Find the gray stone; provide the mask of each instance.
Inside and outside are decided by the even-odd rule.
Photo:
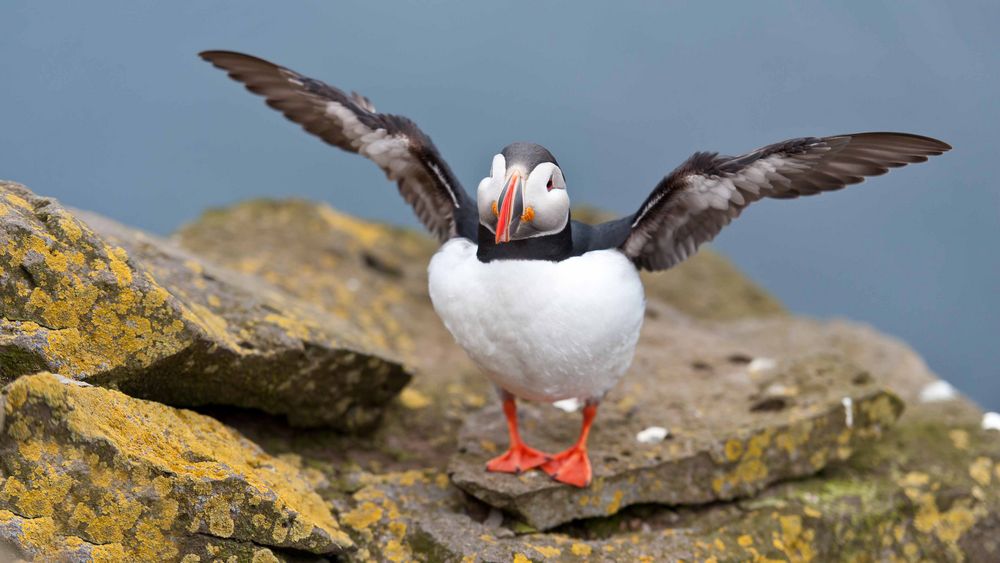
[[[408,372],[380,341],[336,316],[323,313],[262,280],[212,265],[171,243],[89,213],[71,213],[51,199],[37,197],[17,184],[0,183],[0,285],[0,378],[4,381],[42,369],[120,389],[132,395],[184,406],[221,404],[255,408],[284,416],[297,425],[330,425],[345,430],[369,429],[377,420],[384,406],[409,380]]]
[[[325,503],[295,467],[266,453],[231,429],[206,416],[137,399],[100,387],[75,385],[48,372],[21,377],[4,390],[5,429],[0,434],[0,538],[23,555],[43,560],[169,561],[192,555],[207,558],[234,556],[257,560],[295,559],[297,553],[327,554],[342,553],[355,547]]]
[[[744,366],[724,374],[699,374],[697,368],[635,370],[601,408],[588,444],[595,478],[588,488],[576,488],[557,483],[538,470],[518,476],[485,472],[484,462],[506,446],[506,425],[495,405],[469,418],[460,437],[460,451],[448,467],[455,484],[486,503],[507,511],[538,529],[546,529],[580,518],[612,515],[627,506],[642,503],[690,505],[750,496],[778,481],[814,474],[832,461],[847,459],[856,448],[878,437],[898,417],[903,405],[895,396],[879,388],[869,373],[837,358],[820,356],[788,361],[760,374],[748,373]],[[571,444],[578,430],[578,418],[552,408],[523,405],[522,432],[529,445],[554,453]],[[636,436],[641,430],[655,426],[669,427],[671,438],[658,443],[641,443]]]

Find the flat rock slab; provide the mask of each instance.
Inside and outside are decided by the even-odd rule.
[[[751,499],[686,507],[636,506],[610,516],[571,523],[542,533],[467,497],[451,485],[446,475],[435,471],[410,471],[359,478],[360,488],[348,499],[338,499],[344,526],[360,547],[346,558],[350,560],[403,560],[499,562],[550,561],[824,561],[828,560],[997,561],[1000,549],[1000,434],[977,427],[981,412],[962,400],[952,405],[941,403],[915,406],[908,417],[848,460],[829,467],[820,475],[772,486]]]
[[[377,422],[383,407],[409,380],[409,373],[376,337],[340,318],[322,312],[262,280],[210,264],[174,244],[89,213],[72,213],[50,199],[38,197],[16,184],[0,183],[0,276],[0,381],[43,369],[122,390],[132,395],[181,406],[226,405],[255,408],[285,416],[296,425],[328,425],[344,430],[368,429]]]
[[[627,506],[642,503],[690,505],[749,496],[778,481],[813,474],[833,460],[844,460],[862,443],[880,435],[900,414],[903,405],[895,396],[879,387],[868,373],[834,356],[815,356],[777,364],[752,375],[744,368],[721,377],[708,377],[691,367],[670,372],[653,369],[634,371],[618,393],[603,404],[589,441],[594,478],[590,486],[582,489],[556,483],[538,470],[518,476],[484,472],[485,461],[506,447],[506,425],[496,405],[469,417],[461,434],[459,451],[448,468],[455,484],[487,504],[506,511],[541,530],[582,518],[612,515]],[[522,430],[529,444],[548,452],[558,452],[572,442],[578,430],[579,419],[551,407],[523,404]],[[650,427],[667,427],[672,433],[659,443],[640,443],[639,433]]]
[[[275,560],[275,554],[334,554],[354,547],[325,503],[294,466],[265,454],[259,447],[213,419],[47,373],[21,377],[4,390],[4,425],[0,440],[0,537],[26,555],[47,560],[89,559],[148,561],[180,560],[187,556]]]

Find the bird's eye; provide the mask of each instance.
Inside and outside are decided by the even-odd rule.
[[[546,186],[548,191],[551,191],[553,188],[553,180],[550,178],[548,181]]]

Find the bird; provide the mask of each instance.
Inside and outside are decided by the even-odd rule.
[[[789,139],[736,156],[698,151],[664,176],[631,214],[592,226],[572,219],[566,177],[551,151],[535,143],[513,142],[492,157],[489,175],[480,180],[475,197],[470,196],[430,139],[411,119],[377,111],[370,100],[256,57],[231,51],[204,51],[199,56],[265,99],[268,105],[330,145],[362,155],[380,167],[424,225],[441,244],[428,265],[428,291],[434,309],[457,343],[497,387],[509,435],[508,450],[485,463],[486,471],[517,474],[538,467],[556,481],[577,487],[587,487],[593,476],[586,445],[601,400],[630,368],[644,318],[645,298],[639,272],[666,270],[686,260],[752,203],[764,199],[788,199],[832,191],[951,150],[949,145],[936,139],[907,133],[873,132]],[[552,454],[527,446],[518,429],[517,400],[547,402],[575,399],[583,404],[580,437],[565,450]]]

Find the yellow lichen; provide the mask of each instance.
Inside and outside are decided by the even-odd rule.
[[[543,557],[548,558],[561,556],[562,550],[553,546],[541,546],[530,544],[526,545],[537,552]]]
[[[6,193],[4,196],[7,202],[19,207],[32,213],[34,210],[30,203],[24,199],[12,193]]]
[[[346,524],[357,530],[365,530],[382,518],[383,512],[382,508],[372,502],[365,502],[341,516],[341,520]]]
[[[812,543],[815,533],[812,529],[803,529],[801,517],[797,515],[783,515],[778,517],[781,533],[775,532],[772,542],[775,548],[780,550],[792,561],[799,561],[808,562],[814,559],[815,553]]]
[[[388,541],[383,549],[383,554],[387,560],[396,563],[407,561],[412,559],[412,555],[409,549],[396,539],[393,539]]]
[[[743,453],[743,443],[739,439],[731,438],[725,443],[725,455],[727,460],[733,462],[737,461]]]
[[[207,517],[209,532],[214,535],[223,538],[228,538],[232,535],[235,529],[235,523],[230,513],[229,499],[222,496],[212,496],[205,505],[205,512]]]
[[[198,519],[191,521],[193,528],[179,520],[180,506],[190,506],[190,491],[208,497],[204,511],[210,533],[223,537],[233,535],[235,524],[229,509],[256,514],[265,508],[272,519],[279,520],[293,507],[297,515],[291,528],[298,538],[307,537],[315,525],[326,532],[338,545],[350,546],[350,540],[339,528],[322,499],[312,491],[291,466],[252,447],[217,421],[197,414],[131,398],[107,389],[66,384],[48,373],[20,378],[11,385],[5,412],[12,427],[20,428],[14,444],[15,450],[9,474],[0,491],[0,502],[16,507],[21,514],[62,519],[59,527],[101,546],[102,552],[112,560],[173,560],[178,557],[173,543],[166,540],[165,532],[180,533],[198,531]],[[242,490],[275,499],[274,504],[251,509]],[[69,466],[88,469],[91,479],[79,480],[58,469]],[[49,416],[37,418],[29,404],[43,403]],[[101,457],[89,451],[90,444],[100,444]],[[241,483],[244,489],[233,491],[230,483]],[[32,457],[17,454],[23,449]]]
[[[623,490],[616,490],[611,501],[608,505],[605,511],[607,515],[611,515],[617,513],[621,506],[624,496]]]
[[[978,483],[982,486],[985,487],[989,486],[992,478],[991,474],[992,464],[992,460],[984,455],[976,459],[970,466],[969,471],[969,475]]]
[[[411,387],[408,387],[403,389],[399,396],[399,399],[403,406],[410,409],[421,409],[431,405],[431,399],[418,390]]]
[[[252,557],[252,563],[279,563],[279,560],[270,549],[264,548],[254,550]]]
[[[968,449],[969,443],[969,435],[967,431],[960,429],[954,429],[949,432],[949,436],[955,448],[960,450],[964,450]]]

